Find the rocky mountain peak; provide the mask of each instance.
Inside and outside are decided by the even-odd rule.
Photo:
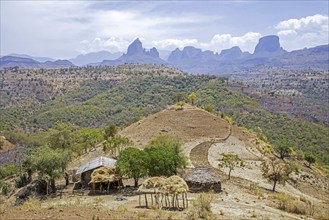
[[[137,39],[134,40],[129,46],[127,50],[127,55],[130,56],[137,54],[141,54],[145,53],[145,50],[144,50],[141,42],[138,37]]]
[[[279,38],[278,36],[274,35],[271,35],[267,36],[260,38],[258,43],[255,49],[254,54],[256,54],[264,52],[274,53],[275,52],[282,52],[284,51],[280,45]]]

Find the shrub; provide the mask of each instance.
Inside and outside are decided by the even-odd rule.
[[[0,183],[1,194],[6,196],[11,192],[11,188],[9,184],[7,183]]]
[[[213,112],[215,108],[212,104],[205,104],[204,107],[205,110],[209,112]]]
[[[18,165],[13,164],[11,165],[7,165],[1,168],[0,169],[0,179],[2,179],[6,177],[11,176],[18,173],[19,169]]]
[[[215,219],[215,215],[212,213],[211,208],[211,203],[213,202],[214,198],[213,194],[207,193],[201,193],[193,203],[194,209],[188,213],[188,219],[211,219]]]

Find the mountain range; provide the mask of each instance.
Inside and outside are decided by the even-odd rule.
[[[171,66],[190,73],[205,73],[224,74],[242,70],[247,70],[260,65],[277,66],[293,68],[309,68],[325,70],[329,70],[329,45],[325,45],[288,52],[281,47],[279,37],[274,35],[271,35],[260,38],[253,53],[243,52],[238,46],[223,50],[219,54],[209,50],[203,51],[192,46],[186,46],[181,50],[178,48],[172,51],[166,60],[160,58],[158,50],[154,47],[148,50],[144,48],[141,41],[137,38],[128,46],[126,53],[111,53],[107,51],[103,51],[80,55],[75,58],[68,60],[52,60],[44,61],[48,58],[34,58],[27,55],[5,56],[0,58],[0,68],[16,66],[23,67],[46,67],[50,68],[74,66],[83,66],[87,65],[98,66],[115,66],[128,63],[149,64],[155,64]]]

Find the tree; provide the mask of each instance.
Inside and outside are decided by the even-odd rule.
[[[146,153],[143,151],[136,148],[129,147],[121,152],[120,154],[116,165],[117,171],[121,176],[126,176],[129,178],[133,178],[135,187],[137,187],[139,179],[146,176],[147,174],[147,160]]]
[[[2,150],[4,145],[4,141],[0,136],[0,150]]]
[[[183,110],[183,106],[186,104],[182,101],[178,102],[176,104],[179,108],[179,110]]]
[[[122,150],[123,150],[128,146],[133,144],[133,142],[128,138],[120,135],[116,135],[114,136],[109,138],[103,145],[103,151],[105,152],[112,151],[110,152],[116,156],[118,156]]]
[[[181,92],[177,93],[175,93],[173,97],[173,98],[175,101],[176,102],[184,101],[186,98],[186,94],[185,94]]]
[[[306,154],[305,154],[304,158],[308,163],[308,167],[311,167],[311,163],[312,164],[316,162],[316,158],[312,153],[308,153]]]
[[[188,100],[190,101],[192,105],[194,105],[197,98],[197,95],[193,92],[188,95]]]
[[[73,150],[73,149],[75,142],[74,138],[75,140],[74,134],[77,130],[77,127],[69,123],[57,123],[54,127],[54,128],[50,130],[48,138],[48,143],[51,148],[56,149],[61,149],[65,150],[66,149]]]
[[[77,138],[80,145],[81,145],[85,152],[86,154],[88,149],[96,147],[95,146],[95,145],[103,140],[103,136],[99,129],[93,128],[81,128],[77,133]]]
[[[285,183],[289,178],[289,176],[293,171],[292,167],[286,162],[282,160],[279,160],[274,157],[273,157],[266,161],[265,160],[262,162],[261,167],[263,173],[263,177],[265,177],[268,181],[273,182],[273,186],[272,190],[275,191],[277,183],[284,185]]]
[[[231,152],[229,153],[223,153],[219,155],[223,156],[218,160],[220,161],[218,165],[220,166],[218,167],[227,167],[229,170],[229,175],[228,179],[230,179],[231,175],[231,171],[234,170],[235,167],[244,167],[244,161],[242,159],[241,160],[237,154]]]
[[[57,149],[53,149],[46,146],[41,147],[31,155],[27,157],[27,161],[26,165],[31,166],[27,169],[37,172],[40,179],[47,181],[47,193],[49,190],[49,185],[52,193],[56,191],[55,182],[56,179],[62,177],[66,168],[68,164],[69,158],[69,152]]]
[[[107,126],[104,130],[104,139],[106,140],[111,137],[113,137],[117,134],[118,130],[116,126],[114,125],[109,125],[111,126]]]
[[[149,162],[149,170],[152,176],[160,176],[162,175],[167,176],[176,175],[179,170],[186,168],[188,163],[187,157],[183,151],[181,141],[177,138],[169,136],[163,135],[156,137],[149,142],[145,150],[148,154]]]
[[[292,141],[285,139],[281,139],[275,143],[273,147],[274,151],[278,154],[280,159],[284,159],[285,158],[290,157],[290,156],[293,151],[293,145],[294,145]]]

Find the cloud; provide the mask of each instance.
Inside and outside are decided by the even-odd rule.
[[[114,37],[106,38],[106,39],[98,37],[97,37],[92,40],[84,40],[80,42],[80,45],[78,50],[77,51],[84,54],[92,52],[95,52],[103,50],[107,50],[113,52],[120,52],[125,51],[129,44],[129,41],[120,38]]]
[[[239,46],[243,51],[247,51],[251,52],[254,48],[258,41],[261,36],[261,34],[257,32],[249,32],[241,36],[233,36],[230,34],[215,34],[211,40],[209,45],[205,44],[204,45],[204,46],[210,48],[208,49],[213,49],[219,52],[221,50],[230,48],[234,46]]]
[[[328,26],[328,16],[325,16],[320,14],[316,14],[316,15],[304,17],[299,19],[291,19],[279,22],[275,27],[276,29],[281,30],[304,30],[320,27],[324,25],[324,26]]]
[[[152,44],[156,47],[162,49],[168,49],[172,50],[176,48],[180,48],[181,49],[186,46],[197,46],[198,44],[198,40],[196,39],[166,39],[162,40],[152,41]]]
[[[323,15],[319,14],[314,14],[316,15],[304,17],[297,19],[296,18],[285,20],[280,22],[274,26],[280,39],[282,45],[285,49],[290,50],[306,47],[312,47],[324,44],[328,44],[329,35],[328,28],[328,16]]]

